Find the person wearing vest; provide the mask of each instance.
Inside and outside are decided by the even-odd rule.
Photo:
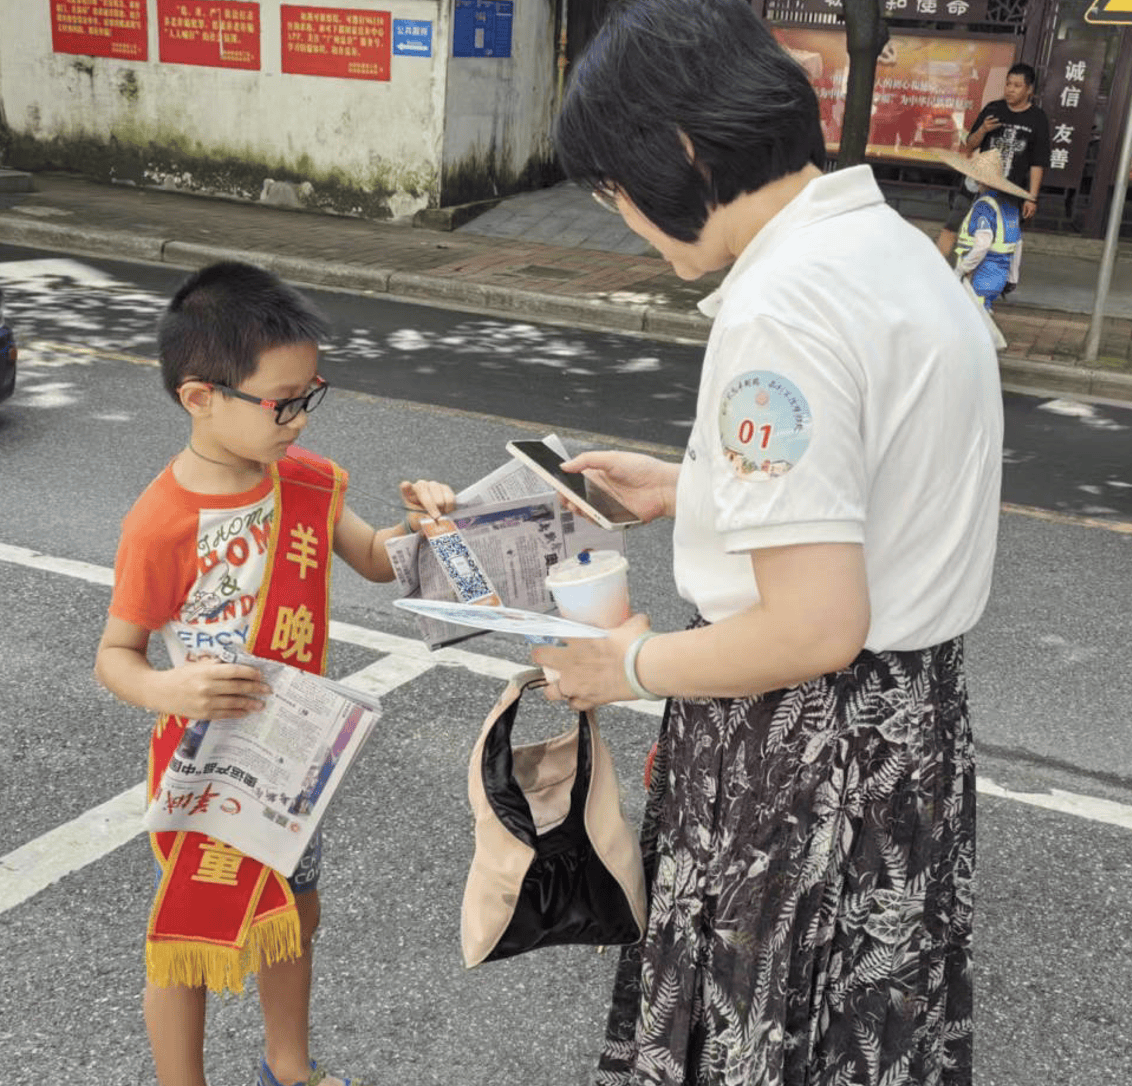
[[[1024,223],[1034,219],[1043,178],[1051,166],[1051,137],[1048,115],[1033,101],[1037,74],[1031,65],[1017,62],[1007,73],[1001,99],[990,101],[983,106],[959,150],[965,154],[996,149],[1002,156],[1005,177],[1027,193],[1021,203],[1021,218]],[[947,218],[937,238],[937,245],[943,255],[949,259],[957,240],[957,231],[977,192],[975,183],[963,183],[955,192]],[[1020,262],[1022,246],[1019,242],[1016,259]]]
[[[960,279],[968,278],[974,295],[989,313],[1013,277],[1011,273],[1020,251],[1021,225],[1021,205],[1016,201],[1026,198],[1026,192],[1004,177],[1000,152],[993,150],[967,157],[953,152],[938,152],[938,157],[973,179],[979,184],[979,194],[961,224],[956,249],[955,272]]]
[[[421,519],[453,509],[456,497],[449,486],[426,480],[400,483],[400,504],[408,511],[397,526],[374,530],[346,506],[347,473],[338,465],[295,444],[328,385],[318,374],[318,345],[328,333],[325,321],[304,297],[267,271],[238,262],[223,262],[198,271],[181,286],[159,321],[158,346],[165,389],[190,417],[189,442],[146,489],[123,520],[109,613],[97,653],[95,675],[120,700],[157,713],[149,750],[149,796],[154,795],[173,752],[198,721],[233,721],[261,709],[268,689],[256,667],[217,661],[215,647],[236,644],[252,654],[323,674],[329,644],[330,559],[336,554],[368,580],[391,581],[394,576],[384,544],[391,538],[418,531]],[[312,935],[319,922],[320,831],[289,878],[210,836],[188,831],[150,834],[157,884],[146,937],[145,1015],[159,1086],[206,1086],[203,1055],[206,991],[243,990],[245,976],[255,972],[264,1022],[265,1050],[258,1071],[257,1086],[349,1086],[351,1080],[327,1073],[308,1052]],[[153,667],[146,656],[153,633],[161,633],[172,667]]]
[[[961,277],[969,276],[973,291],[988,311],[992,311],[994,303],[1004,290],[1011,277],[1010,273],[1018,252],[1018,242],[1021,236],[1020,209],[1016,203],[984,188],[961,225],[957,247],[956,273]]]

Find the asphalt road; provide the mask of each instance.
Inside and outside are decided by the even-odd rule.
[[[335,386],[379,396],[683,449],[694,412],[701,347],[478,316],[360,294],[308,291],[332,321],[335,333],[323,356],[323,373]],[[1132,521],[1132,406],[1098,405],[1007,393],[1004,501],[1086,516]],[[50,340],[155,358],[154,325],[163,304],[186,274],[167,265],[128,264],[84,258],[69,268],[54,254],[0,245],[0,266],[16,264],[8,294],[9,321],[26,340]]]
[[[105,1086],[152,1081],[138,998],[152,862],[127,797],[143,776],[146,714],[121,707],[95,686],[89,670],[105,610],[118,521],[136,495],[183,442],[182,420],[151,366],[153,320],[178,276],[170,271],[0,249],[0,279],[8,288],[8,315],[26,343],[17,396],[0,407],[0,569],[7,612],[0,636],[0,787],[6,816],[0,828],[0,1050],[10,1054],[5,1078],[18,1085],[80,1077]],[[1125,1086],[1132,1078],[1132,1020],[1124,996],[1132,976],[1129,903],[1132,898],[1132,648],[1126,598],[1132,579],[1132,514],[1128,411],[1008,396],[1007,502],[1048,510],[1003,515],[995,594],[984,620],[968,639],[974,725],[981,755],[976,1081],[981,1086]],[[427,656],[409,619],[390,606],[392,592],[342,569],[335,574],[333,676],[389,666],[384,718],[331,810],[313,1017],[316,1053],[378,1085],[573,1086],[588,1082],[604,1015],[612,956],[568,947],[464,972],[457,951],[458,908],[472,843],[464,790],[467,754],[506,669],[525,660],[525,649],[501,636],[480,637],[461,646],[466,655]],[[305,431],[308,443],[351,469],[353,507],[376,523],[389,523],[397,479],[427,475],[467,485],[502,461],[507,438],[558,428],[576,449],[605,439],[678,447],[692,406],[696,349],[441,312],[352,295],[317,295],[340,329],[324,366],[336,388]],[[208,1028],[209,1071],[214,1086],[251,1082],[259,1038],[255,1000],[217,1004]],[[669,534],[652,525],[630,537],[631,595],[659,629],[679,627],[689,616],[668,590]],[[619,707],[602,713],[632,818],[641,812],[639,769],[657,720]],[[76,841],[58,831],[77,819],[89,832]]]

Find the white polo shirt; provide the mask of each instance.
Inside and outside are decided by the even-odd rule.
[[[996,355],[983,319],[930,240],[886,205],[867,165],[816,178],[753,238],[718,290],[699,304],[714,320],[701,375],[696,418],[678,480],[673,564],[679,593],[715,622],[756,604],[759,596],[748,552],[761,548],[815,542],[856,542],[864,547],[872,615],[866,647],[875,651],[923,649],[965,632],[977,621],[989,595],[999,512],[1002,445],[1002,402]]]

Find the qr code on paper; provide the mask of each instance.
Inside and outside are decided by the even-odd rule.
[[[494,594],[494,589],[476,563],[463,539],[457,534],[453,533],[430,537],[428,541],[462,602],[472,602]]]

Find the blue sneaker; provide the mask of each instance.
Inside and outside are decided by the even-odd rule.
[[[264,1059],[260,1065],[255,1086],[366,1086],[361,1081],[328,1073],[313,1060],[311,1062],[311,1074],[305,1081],[292,1084],[282,1084],[275,1077]]]

